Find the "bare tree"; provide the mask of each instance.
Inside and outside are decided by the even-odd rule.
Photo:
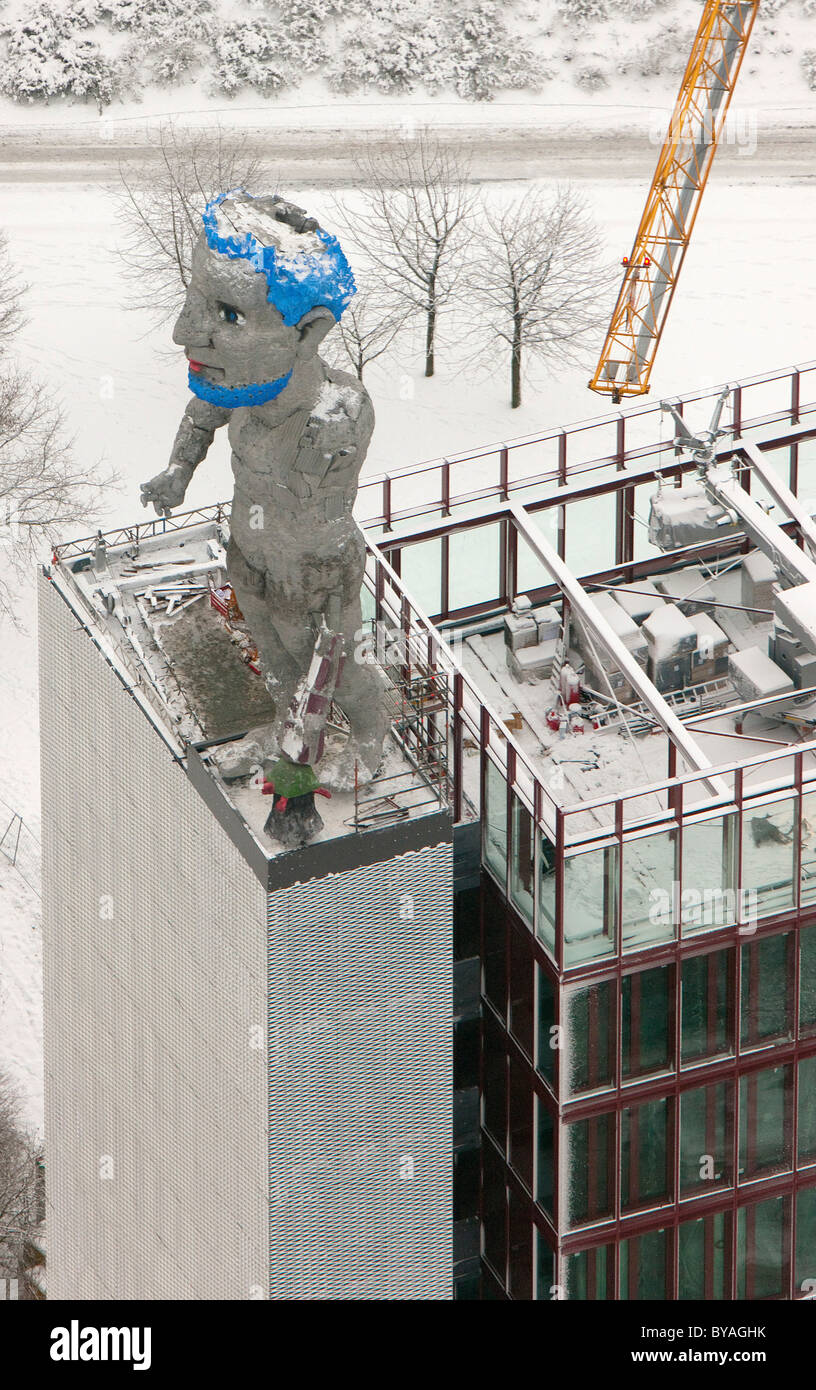
[[[475,190],[468,180],[468,165],[460,152],[443,146],[425,130],[413,138],[400,138],[385,146],[371,149],[354,162],[362,200],[339,204],[338,213],[349,242],[357,245],[371,277],[377,276],[384,295],[403,306],[409,316],[420,316],[424,323],[426,377],[434,376],[439,316],[454,294],[461,270],[466,226],[475,198]]]
[[[15,599],[12,579],[19,578],[41,557],[44,547],[53,547],[67,527],[85,526],[98,511],[108,490],[117,483],[117,474],[94,464],[74,462],[62,410],[43,385],[36,383],[14,365],[0,372],[0,545],[6,563],[0,568],[0,613],[15,620]]]
[[[88,461],[74,465],[62,410],[44,385],[39,384],[8,355],[16,331],[23,321],[21,299],[23,291],[10,262],[4,240],[0,236],[0,555],[0,613],[16,621],[13,581],[34,564],[45,546],[53,546],[65,526],[84,525],[99,507],[105,491],[116,483],[116,474]]]
[[[22,310],[22,301],[26,287],[20,280],[11,262],[8,250],[7,238],[0,231],[0,352],[7,348],[17,332],[24,325],[24,316]]]
[[[399,303],[389,305],[384,299],[368,290],[361,290],[352,300],[339,323],[335,343],[339,349],[340,365],[351,368],[361,382],[365,368],[386,353],[405,324],[407,313],[404,305]]]
[[[180,132],[172,122],[164,122],[157,130],[155,157],[132,175],[120,166],[121,188],[115,196],[122,238],[118,251],[131,286],[130,307],[147,310],[158,324],[164,323],[177,314],[189,282],[191,252],[201,229],[201,216],[207,203],[218,194],[240,186],[250,191],[266,178],[264,164],[253,154],[247,137],[236,131],[225,132],[219,127]]]
[[[0,1071],[0,1278],[18,1280],[18,1297],[22,1299],[42,1298],[42,1294],[36,1275],[37,1268],[45,1263],[40,1243],[40,1233],[44,1217],[42,1150],[26,1132],[20,1121],[18,1100],[6,1075]]]
[[[568,187],[561,187],[551,198],[535,187],[500,210],[485,205],[480,226],[474,237],[474,250],[468,274],[468,302],[472,312],[472,333],[481,340],[476,355],[494,362],[497,338],[506,346],[510,357],[511,407],[521,406],[523,373],[531,358],[569,366],[582,362],[592,334],[604,321],[612,273],[603,260],[599,235],[584,199]]]

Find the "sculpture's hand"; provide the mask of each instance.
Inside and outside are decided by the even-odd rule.
[[[183,503],[185,495],[193,470],[187,465],[174,463],[142,485],[140,489],[143,506],[147,506],[152,502],[158,516],[166,516]]]

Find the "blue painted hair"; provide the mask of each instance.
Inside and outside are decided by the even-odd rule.
[[[228,257],[245,259],[258,271],[265,275],[269,289],[267,298],[280,312],[286,325],[294,327],[309,310],[319,307],[328,307],[338,321],[356,291],[353,274],[337,239],[318,227],[314,233],[326,248],[323,254],[305,252],[293,257],[285,257],[272,246],[265,246],[251,233],[222,236],[218,229],[217,210],[219,205],[237,194],[253,198],[240,189],[235,189],[218,196],[208,204],[202,216],[208,246]]]

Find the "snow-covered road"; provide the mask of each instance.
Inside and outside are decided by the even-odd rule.
[[[637,129],[622,127],[617,118],[604,122],[601,107],[595,129],[561,122],[546,126],[454,124],[432,121],[434,132],[443,143],[466,151],[473,177],[481,181],[536,179],[613,181],[650,178],[669,112],[638,112]],[[63,184],[116,183],[120,171],[157,159],[156,146],[143,137],[102,121],[66,132],[56,129],[0,128],[0,183],[54,182]],[[422,117],[413,124],[394,127],[371,126],[306,129],[279,127],[244,130],[249,147],[266,162],[281,184],[340,187],[355,183],[354,160],[372,140],[386,147],[407,130],[421,128]],[[816,134],[811,126],[781,125],[760,110],[737,110],[716,158],[715,177],[733,183],[813,181]],[[100,125],[109,130],[108,138],[100,138]]]

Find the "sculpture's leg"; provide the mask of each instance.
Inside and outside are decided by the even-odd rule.
[[[298,683],[309,665],[314,647],[314,632],[305,617],[303,624],[292,625],[281,622],[266,592],[264,575],[248,563],[236,543],[231,539],[227,555],[229,579],[251,636],[258,648],[259,660],[267,687],[275,702],[275,721],[270,727],[270,753],[275,753],[277,737]]]
[[[359,601],[344,610],[341,629],[345,634],[345,661],[335,698],[349,721],[350,737],[347,746],[321,772],[321,779],[338,788],[350,788],[354,782],[354,766],[356,761],[361,784],[373,777],[382,761],[384,740],[390,725],[386,682],[378,666],[355,661],[355,636],[362,626],[360,605]]]

